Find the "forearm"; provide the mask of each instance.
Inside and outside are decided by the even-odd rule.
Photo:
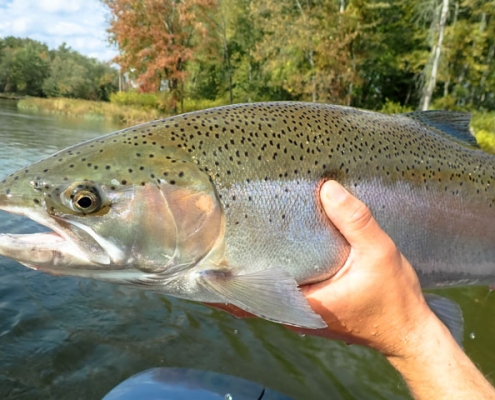
[[[495,390],[458,345],[445,327],[433,314],[423,326],[420,333],[414,337],[409,336],[404,342],[404,350],[400,356],[394,355],[387,356],[388,360],[402,375],[415,399],[421,400],[426,399],[462,399],[479,400],[495,399]]]

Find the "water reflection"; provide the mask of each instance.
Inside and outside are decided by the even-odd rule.
[[[99,136],[104,132],[110,132],[118,127],[113,124],[102,121],[91,121],[74,118],[66,118],[33,114],[29,115],[17,112],[15,101],[0,100],[0,121],[2,121],[2,127],[0,131],[0,157],[3,161],[0,165],[0,171],[3,176],[4,172],[11,172],[28,164],[73,144]]]

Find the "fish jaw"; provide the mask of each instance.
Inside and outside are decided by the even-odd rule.
[[[4,233],[0,234],[0,254],[16,261],[32,269],[39,270],[54,275],[68,275],[85,276],[84,270],[93,271],[99,266],[111,264],[112,260],[108,251],[100,251],[95,261],[95,253],[90,256],[84,247],[78,246],[69,230],[63,228],[54,217],[50,215],[41,208],[35,209],[27,207],[9,205],[5,196],[0,196],[0,210],[26,217],[52,230],[48,232],[29,234],[14,234]],[[21,203],[20,199],[16,199],[17,203]]]
[[[80,265],[89,261],[80,250],[71,242],[54,232],[24,235],[10,234],[0,234],[0,254],[13,259],[31,269],[38,270],[56,275],[63,275],[62,271],[56,274],[56,267],[59,265],[64,265],[68,264],[68,256]]]
[[[132,285],[140,282],[153,281],[161,281],[157,274],[147,273],[135,268],[124,268],[112,263],[99,264],[89,259],[84,250],[76,245],[70,238],[65,238],[55,232],[45,232],[32,234],[0,234],[0,255],[8,257],[31,269],[39,271],[55,276],[72,276],[96,279],[114,283]]]

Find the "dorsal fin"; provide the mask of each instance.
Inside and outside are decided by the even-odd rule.
[[[478,149],[480,148],[474,136],[471,132],[469,126],[472,114],[460,112],[444,111],[430,110],[432,111],[419,111],[401,114],[402,115],[417,121],[438,133],[445,135],[459,143],[465,146]]]

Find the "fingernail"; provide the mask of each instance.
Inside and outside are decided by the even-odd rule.
[[[329,181],[324,185],[326,185],[325,196],[332,206],[336,206],[341,204],[349,195],[349,192],[344,188],[336,181]]]

